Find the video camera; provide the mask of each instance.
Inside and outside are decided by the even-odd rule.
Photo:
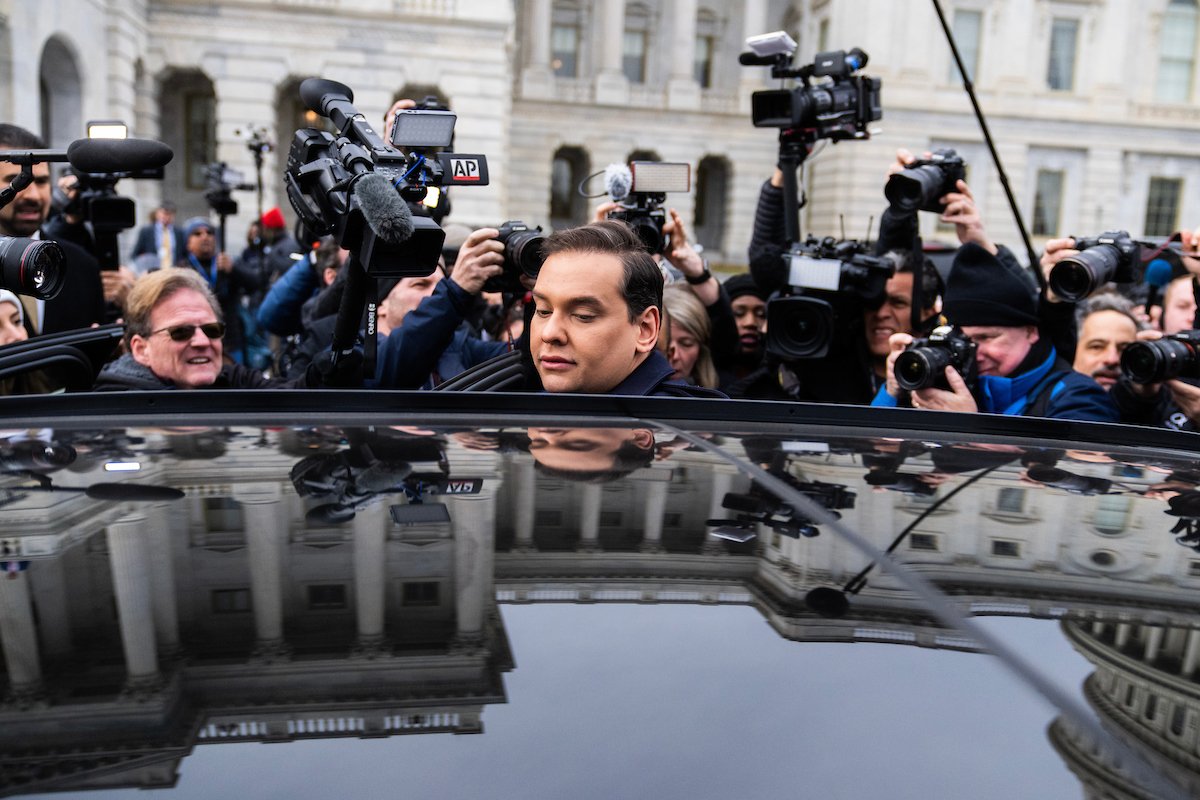
[[[902,388],[908,391],[936,388],[949,391],[950,387],[945,376],[946,367],[953,367],[970,387],[976,383],[978,372],[976,357],[977,345],[956,326],[946,325],[935,328],[927,338],[914,340],[896,359],[894,369],[896,380]]]
[[[753,537],[756,524],[765,524],[777,533],[793,538],[818,536],[820,532],[816,523],[797,511],[791,506],[754,484],[748,493],[727,493],[722,500],[722,507],[736,512],[735,519],[710,519],[705,524],[714,527],[713,536],[743,543]],[[854,508],[857,494],[843,485],[820,482],[801,482],[789,474],[772,470],[772,474],[782,478],[791,486],[825,509],[835,518],[841,518],[837,510]]]
[[[867,244],[853,240],[818,239],[810,234],[805,243],[793,245],[783,256],[790,264],[789,284],[795,293],[791,296],[773,298],[767,304],[767,351],[785,360],[820,358],[827,354],[835,332],[836,305],[842,307],[842,315],[857,306],[876,307],[884,298],[887,281],[894,275],[895,267],[888,259],[867,255]]]
[[[1178,378],[1200,379],[1200,330],[1190,330],[1164,336],[1156,340],[1132,342],[1121,355],[1121,370],[1132,382],[1140,384],[1152,384]]]
[[[1103,495],[1108,493],[1113,485],[1113,481],[1106,479],[1080,475],[1049,465],[1039,464],[1029,466],[1026,473],[1028,478],[1033,481],[1074,494],[1085,496]]]
[[[953,148],[946,148],[932,152],[930,159],[917,159],[898,172],[889,177],[884,192],[893,211],[906,214],[918,211],[942,213],[946,210],[940,198],[949,193],[958,191],[957,182],[966,178],[966,164]]]
[[[1049,287],[1066,302],[1077,302],[1088,297],[1108,282],[1128,283],[1140,280],[1142,243],[1131,238],[1127,231],[1108,231],[1095,238],[1075,237],[1075,246],[1080,252],[1059,261],[1053,268],[1049,277]]]
[[[621,208],[608,212],[607,218],[623,221],[631,227],[651,254],[663,253],[667,243],[663,230],[666,220],[666,212],[662,207],[668,192],[690,192],[690,164],[647,161],[630,162],[627,170],[609,168],[606,172],[606,183],[610,196]]]
[[[256,185],[245,181],[244,176],[240,171],[228,167],[225,162],[216,162],[207,166],[205,170],[205,200],[214,213],[222,218],[236,215],[238,211],[238,203],[232,196],[232,191],[254,191]]]

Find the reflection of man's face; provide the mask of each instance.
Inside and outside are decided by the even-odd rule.
[[[623,445],[630,445],[640,450],[650,451],[654,445],[653,432],[644,429],[602,428],[568,429],[558,428],[528,428],[530,452],[538,463],[551,469],[583,472],[604,471],[619,468],[617,453]]]

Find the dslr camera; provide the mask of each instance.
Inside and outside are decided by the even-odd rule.
[[[1121,370],[1133,383],[1150,384],[1177,378],[1200,379],[1200,330],[1191,330],[1165,336],[1156,340],[1134,342],[1126,348],[1121,357]]]
[[[890,260],[866,254],[866,244],[853,240],[818,239],[810,233],[806,243],[794,245],[783,256],[790,264],[791,296],[773,298],[767,304],[767,352],[786,360],[821,358],[827,354],[835,332],[835,322],[839,313],[848,314],[852,308],[877,306],[884,298],[887,282],[896,269]]]
[[[621,207],[608,213],[607,218],[621,220],[630,226],[651,254],[663,253],[667,243],[662,229],[666,221],[666,212],[661,206],[665,201],[667,192],[690,192],[690,165],[686,163],[636,161],[628,164],[632,175],[632,184],[624,198],[618,201]]]
[[[1141,264],[1142,243],[1132,239],[1126,231],[1108,231],[1095,238],[1075,237],[1075,247],[1080,253],[1065,258],[1054,266],[1049,277],[1049,286],[1059,297],[1068,302],[1077,302],[1090,296],[1108,282],[1129,283],[1139,279],[1137,272]]]
[[[797,78],[801,85],[791,89],[755,91],[751,97],[753,126],[788,130],[803,129],[812,133],[814,138],[826,138],[834,140],[867,138],[867,125],[882,118],[880,79],[853,74],[868,64],[868,55],[858,47],[848,51],[834,51],[817,54],[813,63],[797,68],[791,66],[797,43],[786,33],[781,31],[748,38],[747,44],[752,50],[738,56],[743,66],[770,66],[775,79]],[[810,85],[811,78],[829,78],[825,83]]]
[[[544,260],[541,254],[541,246],[546,238],[540,226],[532,227],[521,221],[507,221],[498,228],[499,234],[496,240],[503,244],[504,271],[501,275],[491,278],[485,283],[483,291],[513,294],[521,294],[526,290],[519,280],[522,276],[536,279]]]
[[[950,387],[945,377],[945,367],[951,366],[963,377],[968,386],[973,386],[977,378],[976,345],[956,326],[945,325],[935,328],[927,338],[914,340],[897,358],[894,367],[894,373],[897,381],[902,388],[909,391],[936,388],[949,391]]]
[[[905,169],[890,176],[884,190],[887,199],[894,212],[907,214],[915,211],[944,212],[946,205],[938,201],[946,194],[957,191],[957,180],[965,180],[966,164],[953,148],[946,148],[932,152],[930,159],[918,159],[908,165]]]
[[[1106,479],[1079,475],[1047,464],[1036,464],[1028,467],[1027,475],[1030,480],[1074,494],[1085,496],[1091,496],[1107,494],[1113,486],[1113,481]]]

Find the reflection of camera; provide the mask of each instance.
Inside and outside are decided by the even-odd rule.
[[[232,191],[253,191],[256,185],[245,182],[242,172],[230,168],[223,162],[216,162],[206,167],[205,174],[206,191],[204,198],[214,213],[221,217],[232,216],[238,214],[238,203],[232,196]]]
[[[1197,355],[1200,344],[1200,330],[1189,330],[1165,336],[1156,340],[1134,342],[1126,348],[1121,357],[1121,369],[1130,380],[1139,384],[1151,384],[1181,377],[1195,379],[1200,378],[1200,359]]]
[[[1027,474],[1030,480],[1074,494],[1089,496],[1106,494],[1112,487],[1113,481],[1105,479],[1079,475],[1048,465],[1033,465],[1028,468]]]
[[[836,51],[818,54],[812,64],[797,68],[790,67],[796,44],[784,32],[750,38],[747,42],[753,52],[741,54],[738,61],[745,66],[771,66],[773,78],[800,78],[802,85],[791,89],[755,91],[751,98],[753,124],[757,127],[811,130],[816,138],[842,139],[866,138],[866,124],[882,118],[880,98],[881,80],[851,74],[867,65],[868,57],[862,50]],[[831,81],[813,86],[808,82],[811,77],[829,77]]]
[[[869,307],[883,299],[888,279],[894,274],[894,265],[886,259],[866,255],[866,245],[852,240],[838,241],[830,238],[819,240],[811,234],[803,245],[794,245],[784,256],[790,263],[789,284],[798,295],[771,299],[767,308],[767,351],[786,360],[824,357],[834,336],[835,304],[842,300],[854,300]]]
[[[632,177],[632,184],[625,199],[621,201],[620,208],[609,212],[607,218],[621,220],[630,226],[651,254],[662,253],[667,242],[662,231],[666,221],[666,211],[660,207],[667,192],[686,192],[690,190],[690,165],[685,163],[649,162],[635,162],[629,164]]]
[[[920,479],[916,474],[898,472],[888,469],[873,469],[866,474],[864,480],[868,485],[908,494],[930,497],[936,495],[937,487]]]
[[[777,533],[793,538],[818,536],[819,532],[816,523],[797,511],[789,504],[783,502],[754,483],[749,493],[728,493],[723,497],[722,506],[737,513],[734,521],[716,519],[706,521],[709,526],[732,526],[750,530],[756,524],[765,524]],[[775,476],[785,479],[787,483],[827,510],[834,518],[841,518],[836,510],[854,508],[857,495],[843,485],[818,482],[801,482],[785,473]],[[717,534],[719,538],[733,539],[730,535]],[[749,536],[739,540],[744,542]]]
[[[48,443],[40,440],[26,440],[16,442],[9,446],[0,446],[0,471],[7,472],[51,471],[67,467],[75,461],[77,455],[75,449],[69,446],[52,442]]]
[[[895,378],[903,389],[910,391],[932,388],[951,390],[944,374],[946,367],[953,367],[964,379],[968,386],[972,385],[977,372],[976,357],[977,346],[956,326],[939,326],[932,331],[929,337],[915,340],[897,357],[894,367]]]
[[[0,287],[19,294],[29,295],[42,299],[50,299],[57,295],[65,280],[65,256],[57,242],[16,237],[0,236]]]
[[[931,158],[915,160],[903,170],[890,176],[884,190],[887,199],[895,212],[906,213],[917,211],[944,212],[946,206],[938,200],[948,193],[957,191],[957,180],[965,180],[966,170],[964,161],[951,147],[932,152]]]
[[[1095,238],[1075,238],[1075,248],[1082,252],[1063,259],[1054,266],[1049,277],[1049,286],[1059,297],[1068,302],[1076,302],[1089,296],[1108,282],[1127,283],[1136,281],[1135,267],[1140,264],[1142,245],[1123,231],[1108,231]]]
[[[504,273],[488,280],[483,291],[497,292],[522,293],[524,289],[519,280],[523,276],[536,279],[542,265],[541,247],[545,237],[540,227],[531,227],[522,222],[509,221],[498,227],[497,241],[504,245]]]

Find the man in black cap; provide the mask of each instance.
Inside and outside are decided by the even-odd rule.
[[[927,409],[1117,422],[1118,413],[1107,393],[1091,378],[1073,370],[1071,363],[1059,357],[1049,338],[1040,333],[1037,302],[1023,278],[978,244],[968,242],[960,248],[948,279],[944,299],[944,314],[949,323],[958,325],[977,346],[978,383],[972,390],[952,367],[947,367],[945,377],[952,391],[930,388],[907,394],[894,379],[895,359],[912,341],[910,334],[896,333],[890,339],[891,353],[887,362],[887,381],[872,405],[894,407],[910,400],[913,407]]]

